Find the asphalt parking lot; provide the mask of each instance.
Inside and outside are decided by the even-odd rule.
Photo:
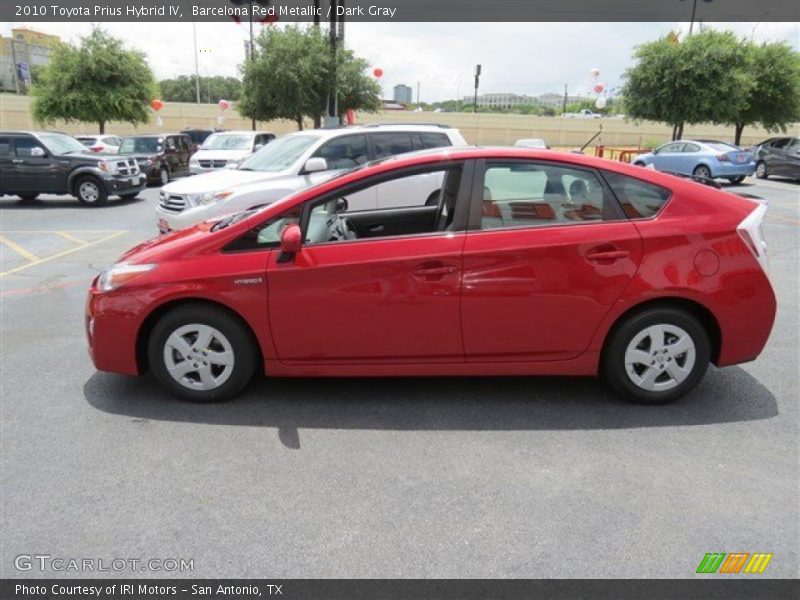
[[[255,381],[243,398],[228,404],[192,405],[168,397],[149,376],[137,379],[96,372],[87,356],[83,320],[85,291],[93,276],[131,246],[154,235],[157,188],[149,188],[136,200],[88,210],[69,198],[45,198],[26,205],[10,197],[0,199],[0,285],[2,332],[0,400],[1,577],[92,576],[88,573],[16,570],[13,559],[23,553],[68,558],[193,559],[193,572],[146,572],[145,576],[244,577],[663,577],[691,577],[706,552],[773,552],[766,574],[772,577],[800,576],[800,416],[798,412],[800,249],[800,185],[786,181],[748,181],[734,190],[770,200],[765,229],[770,248],[771,275],[779,303],[777,321],[765,353],[755,362],[710,372],[694,392],[674,406],[646,407],[622,403],[596,380],[555,378],[274,380]]]

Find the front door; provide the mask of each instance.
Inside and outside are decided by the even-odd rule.
[[[432,362],[464,362],[460,310],[461,280],[461,258],[466,236],[461,223],[455,219],[455,202],[467,203],[469,198],[459,198],[463,167],[457,166],[446,172],[449,179],[441,209],[423,209],[424,200],[413,199],[413,207],[353,214],[353,223],[347,221],[347,213],[332,210],[337,195],[309,202],[304,213],[305,242],[301,251],[288,260],[278,249],[271,252],[268,264],[269,306],[270,327],[278,356],[282,362],[309,363],[374,364]],[[356,190],[345,190],[340,197],[351,197]]]
[[[465,353],[468,361],[537,361],[570,359],[585,351],[600,322],[631,280],[641,259],[642,243],[634,225],[628,221],[595,171],[556,163],[537,163],[530,161],[487,162],[483,178],[479,172],[474,189],[483,190],[479,222],[470,224],[478,230],[468,232],[464,253],[462,307]]]
[[[682,151],[684,146],[684,142],[673,142],[663,146],[656,150],[653,164],[657,170],[662,171],[685,172],[685,168],[682,164],[682,160],[683,156]]]

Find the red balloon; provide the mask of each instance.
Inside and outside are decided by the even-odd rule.
[[[602,83],[597,83],[593,88],[596,93],[602,93],[605,89],[605,85]]]
[[[229,108],[230,105],[228,101],[224,99],[221,99],[218,104],[221,110],[225,110]]]
[[[164,104],[160,99],[153,99],[150,104],[151,108],[155,111],[159,111],[163,108]]]
[[[379,78],[382,77],[383,73],[383,70],[380,68],[375,68],[373,72],[373,76],[374,74],[375,78]]]

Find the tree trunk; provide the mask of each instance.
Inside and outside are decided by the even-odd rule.
[[[303,130],[303,119],[302,115],[298,115],[296,118],[296,122],[298,126],[298,130],[301,131]]]
[[[320,128],[322,123],[322,119],[321,114],[316,114],[314,117],[314,126],[315,130]]]
[[[673,124],[672,132],[671,137],[671,141],[675,141],[676,139],[677,129],[678,125],[677,124]]]
[[[684,123],[682,122],[678,125],[677,140],[681,140],[683,136],[684,127]]]
[[[100,134],[104,134],[105,132],[105,121],[101,121],[103,120],[99,121],[98,122],[99,128],[99,132]]]
[[[735,123],[735,138],[734,143],[736,146],[740,146],[741,138],[745,125],[744,123]]]

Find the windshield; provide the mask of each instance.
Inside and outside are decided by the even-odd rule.
[[[163,138],[147,137],[129,137],[123,139],[122,143],[119,149],[120,154],[146,154],[161,153],[163,146]]]
[[[280,138],[270,143],[243,163],[238,169],[255,171],[276,172],[285,170],[295,163],[310,146],[319,140],[319,136],[311,135],[288,135]]]
[[[43,133],[38,136],[41,142],[55,155],[62,155],[74,152],[86,152],[86,147],[74,138],[63,134],[49,133]]]
[[[202,144],[201,149],[206,150],[246,150],[251,148],[252,144],[253,136],[248,134],[213,134]]]

